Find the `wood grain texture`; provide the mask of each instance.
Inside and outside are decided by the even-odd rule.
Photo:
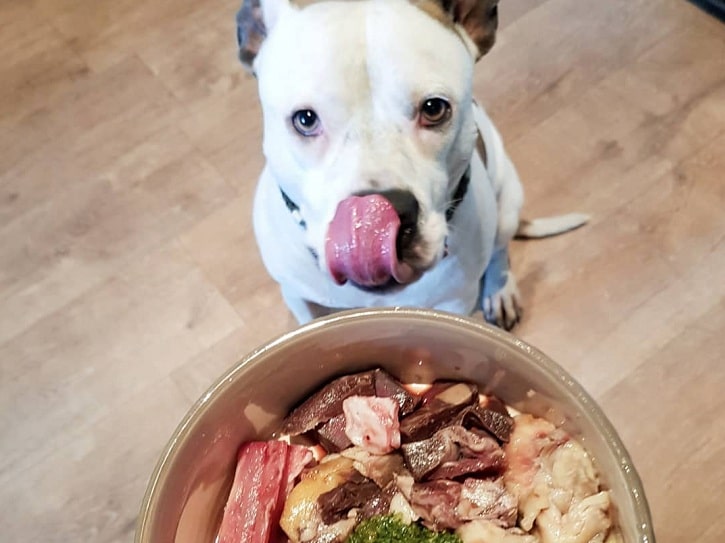
[[[260,114],[255,84],[236,62],[234,27],[235,2],[40,0],[24,2],[0,1],[0,346],[0,501],[3,540],[130,542],[146,481],[166,440],[191,404],[221,372],[260,343],[295,326],[275,286],[263,269],[251,230],[251,198],[262,163]],[[591,225],[556,239],[513,243],[513,265],[526,301],[525,318],[515,333],[542,349],[575,375],[603,406],[628,446],[646,484],[659,541],[721,542],[725,534],[722,505],[725,500],[725,426],[721,422],[725,380],[725,27],[683,0],[506,0],[501,3],[502,28],[496,48],[476,67],[475,93],[498,125],[527,189],[527,217],[577,210],[593,214]]]

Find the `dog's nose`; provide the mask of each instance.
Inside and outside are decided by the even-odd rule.
[[[356,194],[362,196],[373,194],[378,194],[386,198],[392,205],[399,217],[401,223],[396,240],[396,248],[398,253],[398,257],[402,258],[405,250],[410,247],[416,235],[419,210],[419,204],[415,196],[410,191],[397,189],[382,191],[367,191]]]

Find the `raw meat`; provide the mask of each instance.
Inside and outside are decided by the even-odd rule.
[[[219,533],[219,543],[265,543],[279,541],[279,520],[287,497],[296,479],[304,468],[312,459],[312,454],[306,447],[291,445],[281,441],[247,442],[240,448],[233,485],[226,504]]]
[[[345,417],[345,432],[352,443],[370,452],[383,455],[392,451],[400,446],[400,426],[398,417],[399,405],[394,399],[373,397],[352,396],[343,401],[343,410]]]

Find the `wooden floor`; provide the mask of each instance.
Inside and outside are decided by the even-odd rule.
[[[261,165],[260,120],[255,85],[236,62],[234,19],[236,0],[201,2],[194,0],[0,0],[0,477],[0,539],[8,541],[105,543],[130,540],[145,484],[163,445],[186,410],[219,373],[256,345],[294,326],[275,287],[263,270],[250,229],[250,200]],[[514,244],[514,264],[526,302],[526,315],[517,333],[558,360],[590,390],[611,418],[629,448],[645,482],[660,541],[722,542],[725,538],[725,116],[725,27],[683,0],[501,0],[502,28],[497,46],[477,67],[476,94],[500,128],[527,189],[526,216],[577,210],[593,214],[592,225],[560,238]]]

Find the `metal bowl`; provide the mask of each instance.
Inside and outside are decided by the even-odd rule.
[[[611,490],[624,540],[628,543],[655,543],[655,539],[642,483],[619,436],[595,402],[569,374],[541,352],[512,335],[473,319],[427,310],[391,308],[342,312],[313,322],[284,335],[255,350],[228,371],[193,406],[173,434],[152,474],[142,506],[135,538],[135,543],[213,543],[233,476],[237,449],[243,441],[268,437],[279,421],[294,405],[332,377],[380,366],[405,382],[425,383],[437,379],[471,380],[479,384],[484,392],[494,393],[514,408],[541,416],[577,436],[593,458],[605,486]]]

